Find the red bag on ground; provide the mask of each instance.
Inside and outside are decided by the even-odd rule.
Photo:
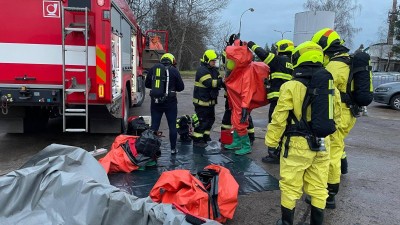
[[[115,138],[110,150],[105,157],[99,159],[100,164],[103,166],[107,173],[122,172],[126,172],[128,173],[132,171],[136,170],[140,167],[133,163],[129,158],[122,146],[128,142],[131,152],[133,156],[137,156],[135,145],[136,139],[137,141],[138,136],[120,135]]]
[[[213,170],[217,172],[219,177],[218,182],[218,196],[217,200],[221,216],[217,221],[221,222],[225,222],[229,219],[232,219],[238,203],[238,194],[239,186],[238,184],[228,169],[222,166],[212,164],[214,165],[205,166],[205,170]]]
[[[211,191],[212,187],[205,187],[201,181],[191,174],[189,170],[176,170],[164,172],[162,174],[150,192],[150,196],[153,201],[160,203],[175,203],[185,208],[194,215],[215,220],[219,222],[226,222],[227,219],[232,219],[238,202],[238,193],[239,185],[231,174],[229,170],[221,166],[215,165],[210,165],[204,168],[207,170],[214,170],[218,175],[218,181],[216,187],[218,188],[216,197],[218,206],[218,217],[214,217],[215,211],[213,211],[213,207],[209,206],[209,197],[213,198]]]

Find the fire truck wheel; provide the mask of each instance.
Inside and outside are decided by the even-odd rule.
[[[121,133],[125,134],[127,133],[128,125],[129,110],[130,106],[129,96],[126,94],[125,93],[124,104],[124,108],[123,117],[121,121]]]
[[[137,79],[138,89],[136,94],[137,100],[136,104],[133,106],[137,107],[141,106],[145,99],[146,91],[144,77],[138,77]]]

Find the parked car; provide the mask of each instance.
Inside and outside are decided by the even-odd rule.
[[[374,93],[374,101],[380,103],[386,104],[391,106],[393,109],[400,110],[400,82],[392,82],[388,83],[382,84],[375,88]]]

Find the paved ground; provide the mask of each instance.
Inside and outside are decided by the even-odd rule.
[[[326,210],[325,225],[335,225],[400,224],[400,172],[400,111],[395,111],[384,105],[372,103],[368,108],[369,116],[359,118],[355,127],[350,134],[346,141],[349,161],[349,174],[342,176],[340,191],[337,197],[337,208],[333,210]],[[60,120],[54,120],[50,126],[50,130],[44,133],[30,134],[6,134],[0,133],[0,175],[18,168],[34,154],[52,143],[72,145],[78,146],[88,150],[93,150],[94,146],[109,148],[116,135],[70,134],[64,134],[53,130],[60,127]],[[239,205],[236,211],[234,219],[228,222],[229,225],[250,224],[274,224],[280,216],[280,191],[270,191],[266,192],[253,193],[239,197]],[[279,180],[279,167],[275,165],[267,165],[261,162],[261,157],[266,154],[264,139],[268,108],[268,106],[253,111],[252,115],[256,128],[256,139],[252,153],[248,156]],[[185,80],[186,87],[185,91],[179,94],[179,115],[192,114],[194,109],[191,101],[193,86],[192,80]],[[302,224],[309,221],[309,206],[299,200],[296,210],[295,224]],[[213,139],[218,139],[220,122],[222,118],[224,100],[222,96],[216,110],[217,118],[212,135]],[[148,96],[142,107],[131,109],[131,115],[149,115],[149,101]],[[167,134],[168,130],[164,122],[161,129]]]

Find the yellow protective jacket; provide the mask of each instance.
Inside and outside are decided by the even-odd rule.
[[[334,58],[345,57],[349,57],[349,54],[345,53],[339,55],[332,58],[325,68],[331,73],[334,79],[334,83],[335,87],[337,87],[340,92],[346,93],[347,84],[350,71],[350,69],[349,65],[343,62],[339,61],[335,61],[333,60]]]

